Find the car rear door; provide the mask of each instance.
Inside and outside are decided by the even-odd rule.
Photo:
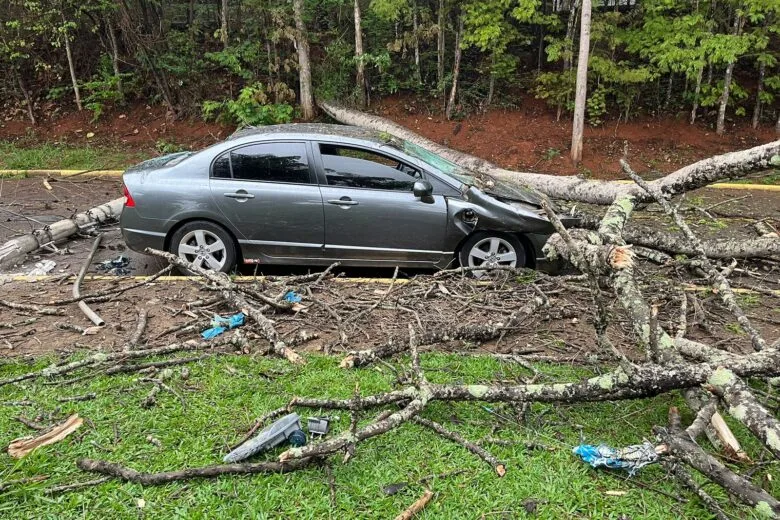
[[[309,152],[310,144],[304,141],[286,141],[282,142],[261,142],[244,145],[225,152],[212,163],[210,185],[213,200],[225,216],[241,234],[238,238],[246,263],[291,260],[298,258],[322,258],[324,239],[324,223],[322,199],[314,170],[310,166]]]
[[[425,177],[420,170],[388,154],[364,147],[324,142],[312,142],[312,150],[317,164],[325,218],[325,256],[330,259],[354,260],[369,263],[425,264],[438,262],[442,256],[447,223],[447,206],[443,195],[435,194],[431,200],[425,201],[415,197],[412,190],[414,182]]]

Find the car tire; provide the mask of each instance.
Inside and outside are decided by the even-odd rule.
[[[463,244],[458,253],[458,259],[462,267],[474,268],[483,265],[517,267],[524,267],[526,263],[526,250],[518,238],[511,234],[496,232],[475,232]],[[470,272],[474,277],[478,278],[484,275],[487,271],[473,270]]]
[[[229,233],[219,225],[208,221],[194,221],[187,223],[177,230],[171,238],[169,251],[198,266],[207,269],[226,273],[231,271],[234,267],[237,259],[236,246],[235,242]],[[191,275],[192,273],[185,269],[178,269],[185,274]]]

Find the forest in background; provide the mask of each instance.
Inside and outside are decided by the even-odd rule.
[[[291,0],[6,0],[0,8],[0,67],[8,72],[0,77],[0,94],[7,107],[34,122],[53,103],[90,111],[96,121],[108,107],[140,100],[165,106],[174,117],[193,116],[241,125],[278,123],[314,117],[313,96],[366,107],[380,97],[406,91],[431,100],[431,107],[457,119],[493,106],[515,107],[524,94],[544,99],[560,119],[573,112],[583,4],[591,0]],[[685,117],[691,123],[704,120],[724,133],[727,121],[779,126],[780,69],[777,62],[778,0],[595,0],[589,25],[589,54],[585,121],[596,127],[608,119],[629,120],[638,115]]]

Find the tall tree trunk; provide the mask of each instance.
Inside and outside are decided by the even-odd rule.
[[[761,113],[762,103],[761,96],[763,92],[763,84],[765,76],[765,63],[762,61],[759,65],[759,73],[756,96],[756,101],[753,114],[752,121],[752,128],[755,129],[758,127],[759,122]]]
[[[106,20],[107,31],[109,36],[109,42],[111,50],[111,54],[112,66],[117,85],[117,90],[122,98],[124,98],[124,94],[119,65],[119,54],[118,43],[112,21],[108,16]]]
[[[778,112],[778,118],[776,124],[775,131],[776,129],[776,135],[780,136],[780,109]]]
[[[538,24],[539,36],[538,42],[537,57],[537,72],[541,72],[541,67],[543,59],[544,49],[544,39],[545,33],[543,24]],[[541,14],[546,15],[547,0],[542,0],[541,9]]]
[[[187,13],[188,27],[189,29],[193,25],[195,16],[194,12],[195,4],[195,0],[189,0],[188,10]]]
[[[736,60],[736,59],[728,63],[725,74],[723,91],[721,96],[716,127],[716,133],[721,136],[725,131],[725,119],[726,111],[729,99],[730,90],[730,86],[732,79],[733,71]],[[735,14],[735,19],[733,29],[733,36],[739,36],[741,25],[741,17],[739,14]]]
[[[419,33],[418,16],[418,9],[417,0],[413,0],[413,28],[414,54],[415,72],[418,85],[422,82],[420,59]]]
[[[365,64],[363,60],[363,53],[364,55],[362,33],[361,12],[359,0],[354,0],[354,14],[355,36],[355,55],[357,68],[356,77],[356,83],[358,98],[357,97],[358,105],[363,109],[366,105],[366,91]]]
[[[699,102],[699,98],[701,89],[701,85],[703,77],[704,66],[702,65],[698,70],[696,84],[694,94],[693,104],[690,117],[690,124],[693,125],[696,119]]]
[[[491,104],[494,95],[496,78],[492,71],[489,78],[489,88],[487,96],[484,104],[483,111],[486,112]]]
[[[667,89],[664,105],[664,110],[667,111],[671,105],[671,101],[673,90],[673,78],[674,76],[672,72],[670,72],[668,80]]]
[[[21,71],[19,71],[17,75],[17,79],[18,85],[21,91],[26,103],[28,116],[30,120],[32,125],[36,125],[37,123],[35,118],[32,104],[32,100],[30,94],[27,89],[23,79]],[[780,119],[778,124],[780,125]]]
[[[221,23],[220,38],[226,50],[229,44],[228,21],[228,0],[222,0],[221,5]]]
[[[451,119],[455,106],[456,101],[460,66],[462,52],[461,47],[461,43],[464,27],[463,15],[459,15],[458,20],[458,29],[456,35],[454,53],[454,59],[452,83],[449,98],[446,109],[446,119]]]
[[[308,121],[315,116],[315,111],[312,88],[311,68],[308,38],[303,18],[303,10],[304,12],[303,0],[293,0],[293,6],[296,31],[296,44],[298,57],[300,90],[300,100],[303,118]]]
[[[79,111],[83,110],[79,88],[73,60],[69,38],[66,30],[62,35],[64,42],[69,69],[77,107]],[[63,24],[67,23],[63,14]]]
[[[438,24],[437,45],[437,76],[438,88],[444,90],[444,64],[445,42],[445,0],[439,0]]]
[[[571,44],[571,49],[568,49],[564,55],[563,70],[565,72],[571,69],[571,64],[573,56],[573,51],[574,33],[576,25],[577,15],[582,0],[572,0],[571,3],[567,25],[567,30],[565,40],[567,43]]]
[[[575,105],[572,134],[571,154],[571,158],[575,165],[580,163],[582,157],[584,122],[586,100],[587,98],[587,78],[589,54],[591,11],[591,0],[583,0],[582,5],[579,52],[577,70],[576,84]]]

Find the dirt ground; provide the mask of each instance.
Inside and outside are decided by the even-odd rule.
[[[527,95],[515,109],[494,108],[483,114],[474,114],[462,121],[447,121],[430,100],[398,95],[379,100],[370,110],[408,127],[424,136],[446,145],[490,160],[506,168],[536,171],[553,174],[577,174],[606,179],[622,178],[618,162],[626,145],[633,167],[640,173],[667,173],[692,162],[724,152],[747,148],[776,139],[773,128],[765,127],[755,130],[742,123],[730,126],[726,135],[719,136],[705,124],[688,125],[686,113],[674,118],[657,119],[643,115],[626,123],[608,120],[598,127],[585,127],[583,163],[577,169],[567,156],[571,134],[571,124],[568,116],[556,121],[554,112],[543,102]],[[107,146],[155,156],[162,145],[198,150],[223,139],[233,132],[233,127],[193,119],[173,120],[163,107],[137,104],[108,110],[99,121],[93,123],[89,112],[64,112],[56,104],[43,112],[50,114],[35,127],[20,118],[0,122],[0,139],[33,146],[37,143],[52,141],[84,146]],[[91,138],[86,137],[89,132],[96,134]]]
[[[435,347],[455,351],[486,351],[524,355],[532,359],[552,359],[575,362],[604,360],[604,353],[596,348],[591,298],[584,282],[558,277],[537,276],[534,281],[500,274],[488,282],[454,277],[435,279],[427,274],[397,281],[389,293],[390,281],[366,283],[343,278],[343,273],[339,278],[313,285],[310,293],[301,288],[303,310],[270,314],[280,335],[289,342],[303,333],[319,336],[298,346],[298,350],[334,353],[370,348],[404,336],[409,323],[417,324],[420,330],[447,330],[455,325],[499,323],[536,296],[534,285],[549,297],[549,305],[530,315],[498,341],[445,341]],[[215,297],[215,292],[196,279],[184,280],[160,280],[90,305],[108,324],[95,329],[74,303],[56,306],[62,315],[50,316],[0,307],[0,356],[30,357],[53,353],[64,356],[78,350],[119,350],[135,328],[140,308],[150,313],[142,343],[151,346],[195,338],[207,328],[214,313],[226,316],[238,311],[223,303],[199,305]],[[751,348],[749,339],[738,327],[717,296],[701,287],[689,287],[688,338],[705,339],[711,344],[728,343],[729,349],[746,352]],[[2,299],[18,303],[44,304],[71,296],[72,278],[44,281],[4,280],[0,277]],[[644,263],[641,274],[648,298],[660,307],[660,323],[673,328],[679,313],[678,294],[657,281],[658,269]],[[777,296],[750,294],[741,296],[749,316],[768,339],[780,337],[780,317],[777,313]],[[642,356],[634,347],[627,319],[620,309],[614,305],[610,336],[631,357]],[[117,277],[116,281],[101,279],[85,280],[83,294],[135,284],[137,280]],[[281,287],[258,278],[254,288],[273,295]],[[778,273],[761,273],[773,289],[780,288]],[[167,330],[188,325],[192,328],[161,336]],[[761,272],[761,267],[753,264],[750,271]]]

